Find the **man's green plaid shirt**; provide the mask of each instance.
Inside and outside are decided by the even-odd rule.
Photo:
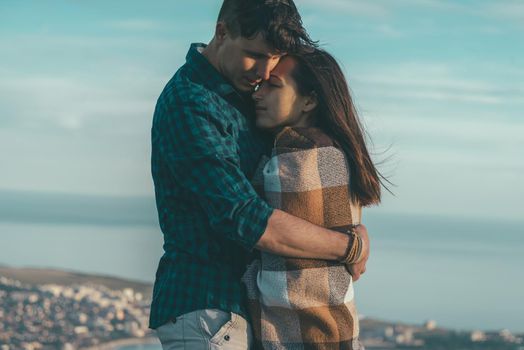
[[[153,118],[152,135],[152,157],[151,162],[160,225],[164,236],[164,252],[157,270],[150,316],[150,328],[156,328],[180,315],[199,309],[214,308],[246,315],[244,286],[240,283],[247,257],[265,230],[272,209],[256,194],[249,181],[266,146],[263,137],[254,129],[252,105],[250,99],[240,95],[199,52],[203,44],[192,44],[186,58],[186,62],[168,83],[159,97]]]

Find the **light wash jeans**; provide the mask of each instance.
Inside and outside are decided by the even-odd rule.
[[[248,322],[241,316],[237,314],[216,309],[206,309],[202,310],[198,310],[178,316],[175,321],[170,321],[156,329],[156,333],[162,345],[163,350],[176,350],[180,349],[197,350],[214,350],[223,349],[242,350],[251,349],[252,343],[252,331]]]

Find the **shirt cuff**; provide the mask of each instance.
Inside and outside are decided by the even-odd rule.
[[[247,206],[245,206],[239,216],[237,229],[238,235],[237,241],[246,249],[249,251],[253,250],[263,234],[266,230],[269,218],[272,214],[274,209],[270,207],[267,203],[258,197],[257,197]]]

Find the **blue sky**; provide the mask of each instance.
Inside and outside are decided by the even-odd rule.
[[[414,214],[458,215],[473,218],[490,217],[505,220],[522,220],[524,191],[521,175],[524,171],[524,65],[524,5],[523,1],[365,0],[296,0],[311,36],[337,57],[345,69],[358,109],[372,139],[377,161],[390,157],[381,168],[397,185],[394,197],[387,195],[379,211]],[[204,0],[147,2],[130,0],[126,1],[0,1],[0,117],[0,190],[82,194],[94,196],[153,196],[149,165],[150,144],[149,133],[154,106],[161,89],[181,64],[190,42],[207,42],[211,39],[215,20],[221,1]]]

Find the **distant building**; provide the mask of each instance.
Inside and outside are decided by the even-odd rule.
[[[505,329],[499,332],[499,335],[504,341],[512,343],[522,343],[522,339],[519,338],[512,334],[509,330]]]
[[[78,335],[83,334],[88,334],[90,329],[85,326],[77,326],[75,327],[74,328],[74,333]]]
[[[413,340],[413,330],[410,328],[405,328],[404,331],[396,336],[396,343],[399,344],[410,344]]]
[[[424,323],[424,328],[428,330],[435,330],[437,326],[437,322],[433,320],[429,320]]]
[[[471,341],[476,342],[482,342],[486,340],[486,335],[484,332],[477,330],[475,331],[473,331],[470,336]]]
[[[394,338],[394,336],[395,332],[393,327],[391,326],[389,326],[384,329],[384,335],[386,339],[390,339],[390,340]]]

